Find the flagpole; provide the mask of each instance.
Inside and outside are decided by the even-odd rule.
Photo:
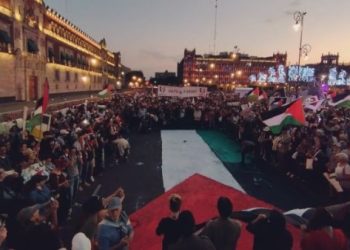
[[[41,140],[43,137],[43,126],[42,128],[43,122],[43,116],[46,112],[47,107],[48,103],[49,95],[49,87],[48,80],[49,79],[45,78],[44,86],[43,97],[42,113],[40,122],[40,136],[39,140]]]
[[[28,113],[28,106],[24,106],[23,119],[23,123],[22,127],[23,125],[22,129],[23,133],[22,135],[22,139],[25,139],[24,136],[26,129],[26,121]]]

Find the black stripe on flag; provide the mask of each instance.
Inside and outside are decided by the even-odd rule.
[[[287,109],[295,103],[295,102],[295,101],[288,104],[281,107],[276,108],[269,111],[265,112],[261,114],[261,119],[264,121],[271,118],[281,114],[285,112],[286,112]]]
[[[349,95],[350,95],[350,91],[348,90],[343,93],[337,95],[333,98],[332,99],[333,103],[336,103],[344,99]]]
[[[283,113],[291,106],[296,102],[294,101],[290,103],[281,107],[276,108],[269,111],[265,112],[261,114],[261,117],[263,121],[271,118],[281,114]]]
[[[36,110],[42,106],[43,104],[43,97],[42,97],[38,99],[36,103],[36,107],[35,110]]]

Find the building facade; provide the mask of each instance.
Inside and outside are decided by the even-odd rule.
[[[48,7],[42,0],[0,0],[0,100],[35,100],[41,96],[42,86],[46,77],[49,82],[50,94],[60,94],[78,92],[84,92],[101,90],[107,84],[117,85],[121,76],[121,58],[120,53],[114,53],[108,50],[105,39],[97,42],[86,33],[56,12]]]
[[[180,83],[184,85],[195,85],[223,87],[236,84],[245,84],[249,82],[249,76],[261,72],[266,71],[271,67],[277,67],[280,65],[286,66],[287,58],[287,54],[282,54],[278,53],[274,54],[270,57],[256,57],[240,53],[228,52],[221,53],[218,55],[197,55],[196,50],[190,51],[186,49],[184,52],[184,57],[180,63],[178,63],[178,75]]]
[[[178,77],[177,77],[175,72],[172,72],[166,71],[164,72],[156,72],[154,77],[150,78],[149,82],[153,85],[179,85]]]
[[[350,64],[339,63],[339,58],[340,58],[339,54],[333,54],[329,53],[327,54],[322,54],[320,63],[316,64],[308,64],[307,66],[315,69],[315,77],[316,81],[318,81],[330,83],[330,85],[350,85]]]
[[[138,71],[131,71],[131,70],[126,73],[125,74],[125,88],[139,88],[144,86],[146,82],[145,79],[145,77],[142,71],[136,70]]]

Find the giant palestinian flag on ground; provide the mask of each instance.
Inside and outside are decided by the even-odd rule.
[[[209,220],[217,216],[216,203],[219,196],[227,196],[232,200],[236,218],[243,222],[242,235],[238,243],[238,249],[247,250],[252,248],[254,237],[245,230],[245,225],[260,213],[267,213],[274,208],[283,211],[287,211],[286,217],[289,223],[288,229],[292,232],[295,244],[293,250],[300,249],[298,244],[300,237],[299,225],[306,222],[309,209],[288,211],[292,209],[309,207],[313,204],[320,204],[320,199],[325,199],[326,195],[318,190],[319,195],[310,194],[310,188],[302,189],[296,189],[293,183],[288,177],[268,172],[262,171],[263,165],[255,162],[251,156],[247,156],[246,165],[241,165],[241,155],[240,144],[236,142],[229,136],[218,131],[200,130],[165,130],[130,136],[130,142],[132,149],[127,163],[122,163],[117,166],[107,168],[99,187],[101,195],[108,195],[118,186],[124,187],[126,191],[126,198],[124,202],[124,207],[129,214],[135,231],[135,236],[130,246],[131,250],[142,249],[146,250],[161,249],[162,237],[156,235],[155,230],[161,218],[169,215],[168,198],[171,193],[179,193],[183,199],[182,209],[192,210],[198,225],[203,225]]]
[[[302,126],[305,122],[305,117],[302,100],[300,99],[292,102],[288,104],[278,108],[273,109],[267,112],[261,114],[262,120],[266,126],[268,126],[273,134],[279,134],[285,126],[289,125]]]

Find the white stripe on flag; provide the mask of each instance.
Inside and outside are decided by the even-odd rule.
[[[287,116],[290,116],[290,114],[286,113],[282,113],[280,114],[263,121],[268,127],[276,126],[280,125]]]
[[[245,193],[243,189],[212,151],[199,135],[193,130],[174,130],[170,131],[161,131],[162,147],[162,172],[165,191],[167,191],[176,185],[180,183],[189,177],[197,173],[234,188]]]

